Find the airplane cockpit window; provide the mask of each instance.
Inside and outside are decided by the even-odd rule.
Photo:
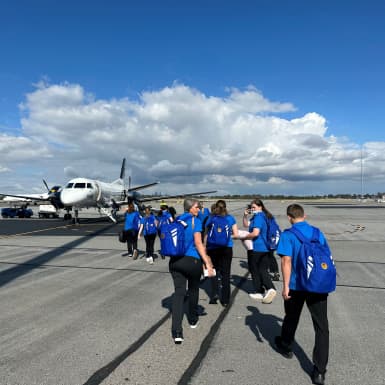
[[[68,183],[66,187],[67,188],[72,188],[74,184],[75,183]]]
[[[84,182],[80,183],[76,183],[74,187],[75,188],[80,188],[84,189],[86,187],[86,183],[82,183]]]
[[[94,188],[93,187],[91,183],[87,183],[86,187],[90,189]]]

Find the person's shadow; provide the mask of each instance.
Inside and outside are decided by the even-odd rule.
[[[272,349],[277,352],[274,341],[275,337],[280,335],[281,331],[281,324],[283,319],[271,314],[264,314],[259,311],[259,309],[253,306],[247,306],[247,309],[252,313],[245,317],[245,323],[255,335],[258,342],[264,343],[264,340],[268,342]],[[302,368],[307,374],[311,375],[313,368],[313,364],[300,345],[294,340],[293,347],[293,353],[297,358]]]

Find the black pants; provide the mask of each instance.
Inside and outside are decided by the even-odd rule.
[[[149,234],[144,236],[145,241],[146,245],[146,257],[149,258],[149,257],[153,257],[154,251],[154,246],[156,235],[156,233],[152,234]]]
[[[137,250],[137,246],[138,232],[133,230],[125,230],[127,245],[128,252],[129,254],[133,254],[133,250]]]
[[[328,361],[329,349],[329,332],[327,312],[327,300],[328,294],[322,294],[290,290],[289,294],[292,298],[284,301],[285,316],[282,326],[281,337],[284,344],[291,348],[293,342],[303,306],[305,302],[311,314],[315,335],[315,343],[313,351],[313,363],[314,365],[320,373],[325,373]]]
[[[259,252],[252,250],[247,251],[248,258],[248,262],[249,270],[251,274],[254,287],[255,291],[263,294],[264,290],[275,289],[270,276],[268,273],[268,264],[269,266],[268,252]]]
[[[268,257],[269,261],[269,265],[268,270],[269,268],[270,273],[279,273],[279,270],[277,261],[274,254],[274,250],[270,250],[269,253]]]
[[[218,247],[220,248],[209,249],[208,253],[216,270],[217,274],[219,273],[221,279],[222,287],[221,297],[221,302],[228,305],[230,298],[230,280],[231,266],[233,254],[233,250],[232,247]],[[210,278],[211,284],[211,298],[212,298],[218,295],[218,276]]]
[[[198,320],[197,310],[199,295],[199,289],[200,279],[202,272],[202,263],[200,259],[187,256],[177,258],[170,258],[169,269],[173,279],[175,289],[172,300],[172,333],[178,333],[183,331],[182,324],[184,309],[184,301],[186,293],[186,282],[188,285],[188,297],[187,318],[190,323],[194,323]]]

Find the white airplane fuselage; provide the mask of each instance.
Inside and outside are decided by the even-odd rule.
[[[61,191],[60,199],[65,207],[72,207],[76,209],[91,207],[103,208],[111,207],[114,201],[120,201],[124,195],[124,186],[123,181],[119,179],[111,183],[107,183],[96,180],[84,178],[76,178],[69,181],[65,187]]]

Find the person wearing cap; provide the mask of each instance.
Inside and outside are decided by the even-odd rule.
[[[152,265],[154,261],[154,245],[157,232],[157,221],[155,216],[151,210],[151,206],[146,206],[145,208],[144,215],[141,220],[138,236],[138,239],[140,239],[142,234],[143,234],[145,240],[146,246],[146,261]]]

